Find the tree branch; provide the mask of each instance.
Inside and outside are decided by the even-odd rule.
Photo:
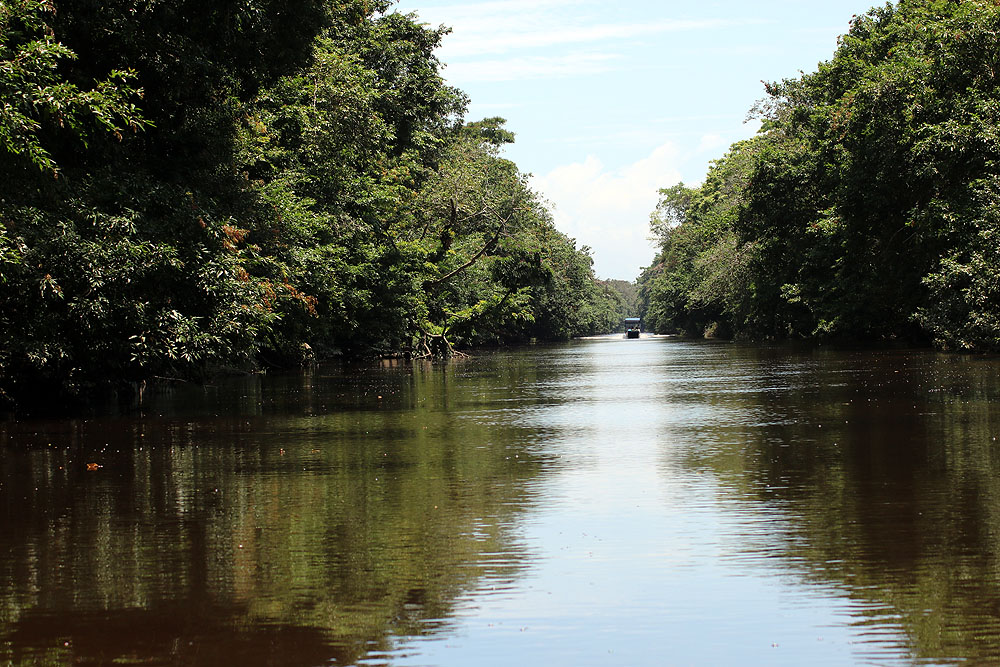
[[[513,211],[509,216],[500,222],[494,234],[473,257],[463,264],[439,278],[432,280],[425,281],[424,286],[427,287],[440,284],[448,280],[471,266],[488,251],[490,247],[496,243],[511,217],[513,217]]]

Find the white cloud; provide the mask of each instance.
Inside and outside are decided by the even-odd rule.
[[[416,11],[420,21],[434,25],[443,25],[451,29],[451,33],[444,37],[438,57],[454,66],[460,62],[488,55],[520,54],[533,51],[559,49],[568,45],[589,45],[601,43],[621,43],[638,38],[674,32],[706,30],[763,23],[758,19],[725,18],[681,19],[668,18],[641,22],[617,22],[606,18],[609,13],[605,0],[505,0],[460,3],[435,7],[419,7],[419,0],[403,0],[397,10],[403,12]]]
[[[673,143],[664,143],[644,158],[619,170],[607,170],[598,158],[589,155],[581,162],[561,166],[533,180],[534,187],[554,205],[553,213],[556,227],[577,240],[578,245],[588,245],[594,249],[595,269],[600,278],[634,279],[642,266],[650,264],[654,253],[648,238],[648,219],[658,200],[658,189],[669,186],[681,180],[680,166],[684,158]]]
[[[484,20],[481,25],[455,22],[453,33],[444,39],[442,47],[442,57],[446,60],[488,54],[500,54],[516,51],[571,44],[579,44],[632,39],[637,37],[682,31],[711,29],[736,24],[731,21],[712,19],[708,20],[670,20],[644,24],[601,24],[574,26],[565,26],[556,21],[538,20],[533,27],[527,27],[523,21],[506,26],[496,20]]]
[[[458,62],[449,66],[447,72],[449,78],[466,83],[473,81],[515,81],[540,78],[555,78],[586,75],[605,72],[611,70],[610,63],[619,58],[611,54],[571,54],[552,57],[528,57],[472,62]]]

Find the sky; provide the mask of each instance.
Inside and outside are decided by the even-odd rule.
[[[722,157],[733,142],[753,136],[760,124],[747,115],[764,94],[763,81],[776,81],[815,71],[819,62],[830,60],[853,15],[862,14],[878,2],[871,0],[687,0],[469,0],[399,0],[393,11],[416,14],[421,23],[452,28],[438,52],[446,81],[471,97],[467,121],[502,115],[517,138],[504,154],[530,175],[532,186],[549,205],[557,227],[582,245],[591,247],[597,277],[634,280],[656,253],[648,234],[649,217],[659,199],[658,190],[682,182],[690,186],[701,184],[711,161]]]

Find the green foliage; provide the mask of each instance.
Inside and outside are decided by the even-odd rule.
[[[992,280],[990,242],[996,191],[1000,153],[1000,93],[995,76],[1000,66],[1000,9],[994,2],[911,0],[875,9],[855,19],[832,59],[812,73],[766,86],[769,97],[756,108],[764,122],[761,133],[748,145],[734,147],[726,162],[741,154],[738,178],[727,177],[718,164],[687,204],[685,188],[677,186],[653,216],[652,229],[661,244],[661,255],[642,281],[648,312],[661,329],[696,331],[714,321],[740,335],[759,337],[830,337],[867,340],[934,340],[943,346],[971,350],[997,349],[990,323],[1000,320],[1000,305],[988,287]]]
[[[466,97],[444,83],[434,52],[446,30],[422,27],[412,17],[387,12],[391,3],[351,0],[330,4],[315,0],[228,0],[220,4],[154,1],[46,3],[20,0],[0,6],[1,144],[12,159],[0,161],[0,285],[0,395],[18,396],[55,387],[80,392],[94,385],[163,376],[198,377],[221,367],[252,368],[261,363],[285,364],[329,354],[450,354],[457,347],[588,333],[606,326],[595,313],[608,301],[595,286],[589,255],[560,234],[516,167],[499,153],[513,138],[500,117],[464,124]]]
[[[759,142],[755,140],[734,145],[727,156],[713,163],[703,185],[695,189],[678,186],[661,190],[661,200],[651,218],[651,227],[657,235],[660,248],[653,265],[645,270],[639,281],[645,328],[662,333],[681,333],[699,335],[710,329],[728,331],[737,323],[747,324],[753,318],[755,291],[748,269],[757,258],[754,245],[737,243],[733,227],[741,206],[749,166],[758,153]]]
[[[536,322],[529,330],[530,336],[541,339],[566,339],[573,336],[601,334],[616,331],[622,321],[623,303],[617,291],[593,279],[593,261],[587,246],[577,251],[573,240],[553,229],[549,233],[545,263],[551,272],[551,277],[536,293]]]
[[[1000,179],[995,177],[988,182],[974,184],[970,187],[969,208],[961,213],[961,219],[968,228],[963,236],[967,242],[951,249],[923,280],[929,294],[928,303],[917,312],[921,324],[934,338],[935,344],[944,349],[971,351],[985,349],[1000,350]]]
[[[0,145],[9,155],[26,160],[39,169],[56,175],[59,168],[40,136],[44,130],[63,132],[84,143],[96,132],[110,132],[120,139],[124,130],[138,131],[149,125],[133,102],[143,91],[132,86],[137,74],[132,70],[109,70],[101,80],[92,81],[90,90],[84,90],[60,77],[58,70],[60,62],[77,58],[74,51],[54,38],[46,19],[54,13],[54,7],[47,2],[36,0],[7,0],[0,7]]]
[[[641,305],[639,289],[637,283],[621,280],[611,279],[609,280],[597,281],[599,285],[616,293],[617,297],[612,296],[611,300],[618,303],[617,314],[621,320],[628,317],[636,317],[640,313]]]
[[[514,164],[499,155],[500,146],[513,138],[500,119],[493,118],[463,127],[422,192],[415,225],[403,234],[424,249],[426,278],[424,284],[428,318],[423,327],[424,335],[417,348],[432,354],[439,347],[450,348],[453,341],[463,344],[499,343],[534,338],[559,338],[590,333],[596,328],[609,332],[613,324],[597,325],[587,313],[595,301],[597,289],[588,250],[576,250],[574,242],[556,230],[549,215]]]
[[[664,188],[659,191],[660,199],[655,210],[650,217],[650,229],[653,239],[662,244],[666,243],[673,229],[686,221],[688,210],[691,206],[697,190],[686,187],[682,182],[668,188]]]
[[[243,364],[257,348],[256,336],[275,316],[266,303],[265,285],[248,277],[246,251],[239,246],[240,230],[197,211],[188,193],[149,183],[128,183],[142,192],[130,192],[105,179],[82,186],[55,211],[33,206],[10,207],[5,211],[21,261],[3,271],[6,287],[0,298],[2,348],[0,363],[13,385],[26,388],[60,383],[78,390],[101,377],[138,381],[150,375],[195,374],[207,364]],[[111,195],[121,204],[116,210],[101,200]]]

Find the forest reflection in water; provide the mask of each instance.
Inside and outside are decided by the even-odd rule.
[[[0,422],[0,664],[512,664],[827,664],[1000,662],[1000,361],[905,350],[845,351],[607,337],[484,355],[443,365],[392,362],[362,367],[322,367],[306,373],[232,379],[204,388],[181,386],[146,397],[139,410],[74,419]]]
[[[75,421],[7,424],[4,434],[0,503],[5,529],[0,536],[0,575],[7,584],[0,608],[0,660],[177,662],[187,664],[350,664],[374,650],[390,649],[393,637],[418,634],[445,627],[454,598],[473,586],[509,586],[523,558],[512,529],[538,464],[529,451],[538,434],[469,419],[487,392],[486,380],[453,368],[416,367],[245,379],[199,390],[186,387],[148,400],[141,416],[107,417]]]

